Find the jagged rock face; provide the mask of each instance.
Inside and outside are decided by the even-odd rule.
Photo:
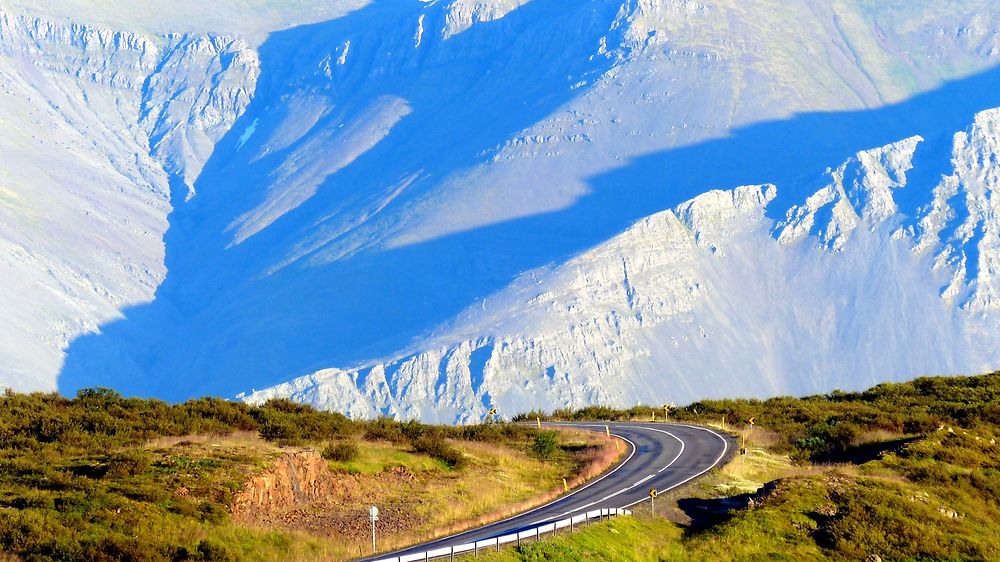
[[[783,244],[798,242],[809,236],[814,236],[829,249],[836,250],[842,249],[852,231],[862,224],[873,230],[897,213],[898,208],[893,198],[893,190],[902,188],[906,183],[905,173],[911,169],[914,152],[922,138],[913,137],[891,145],[862,152],[830,173],[832,182],[809,197],[802,206],[793,206],[787,213],[787,219],[777,225],[777,240]],[[825,221],[818,217],[822,213],[826,217]]]
[[[995,109],[978,114],[970,130],[955,134],[952,161],[955,169],[952,174],[942,178],[940,184],[934,188],[934,199],[925,215],[918,221],[916,251],[936,250],[935,269],[951,272],[951,282],[943,289],[942,297],[950,301],[957,301],[963,308],[974,313],[1000,309],[1000,257],[998,211],[998,202],[995,196],[1000,172],[997,166],[1000,146],[1000,110]]]
[[[279,458],[263,473],[249,477],[242,490],[233,500],[232,510],[234,518],[245,523],[261,522],[269,515],[288,511],[321,500],[327,500],[337,494],[338,483],[330,470],[329,463],[316,451],[307,450],[286,453]]]
[[[384,413],[446,420],[474,418],[492,403],[510,411],[600,402],[679,401],[712,395],[814,392],[924,374],[972,372],[996,366],[996,221],[992,198],[996,138],[991,108],[1000,106],[996,87],[998,9],[976,0],[933,9],[904,3],[700,0],[454,0],[446,2],[358,0],[329,7],[339,17],[276,31],[253,47],[229,35],[125,33],[7,14],[0,22],[0,118],[17,126],[0,141],[4,156],[0,187],[0,259],[15,274],[0,277],[0,310],[13,320],[0,329],[0,383],[22,388],[105,386],[172,399],[207,393],[260,399],[285,394],[357,415]]]

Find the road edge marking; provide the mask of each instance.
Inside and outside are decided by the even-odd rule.
[[[675,424],[672,425],[697,429],[711,433],[722,440],[724,445],[722,452],[713,463],[712,465],[682,481],[668,487],[660,492],[668,492],[681,486],[701,476],[717,466],[725,457],[729,449],[729,443],[723,436],[711,429],[703,427],[685,424]],[[626,505],[620,509],[627,509],[647,500],[644,498]]]

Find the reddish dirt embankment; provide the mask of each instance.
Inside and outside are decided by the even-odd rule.
[[[242,491],[235,497],[232,508],[234,520],[245,525],[303,531],[325,536],[334,536],[350,538],[366,538],[368,533],[366,504],[372,501],[361,492],[358,476],[332,473],[329,464],[316,450],[302,450],[285,453],[264,473],[251,477]],[[409,509],[402,505],[381,506],[380,523],[385,532],[404,531],[414,524]],[[380,484],[388,486],[410,483],[415,477],[400,466],[379,475]]]

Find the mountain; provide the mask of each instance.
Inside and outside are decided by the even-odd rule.
[[[148,14],[63,0],[42,8],[7,0],[0,25],[1,119],[15,132],[0,141],[0,261],[9,275],[0,276],[0,382],[21,389],[74,389],[97,384],[174,400],[208,392],[255,401],[283,395],[363,416],[384,413],[445,421],[474,418],[493,404],[508,412],[538,407],[825,391],[920,375],[980,372],[1000,365],[996,186],[1000,11],[989,2],[812,2],[641,0],[381,0],[249,9],[258,3],[226,0],[235,20],[224,22],[193,3],[152,3]]]

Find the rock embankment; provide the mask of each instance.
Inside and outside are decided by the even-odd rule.
[[[334,473],[318,451],[308,449],[285,453],[267,470],[249,478],[243,490],[235,497],[232,507],[234,521],[244,525],[303,531],[323,536],[350,538],[366,537],[369,531],[367,509],[375,496],[386,496],[377,492],[382,488],[412,484],[417,477],[402,467],[395,467],[375,476]],[[380,505],[380,525],[383,531],[390,534],[410,530],[418,521],[414,514],[414,505],[397,502]]]
[[[268,515],[307,505],[320,500],[327,501],[336,494],[337,487],[335,477],[330,471],[327,463],[317,451],[305,450],[288,453],[279,458],[271,468],[264,473],[251,477],[244,489],[234,500],[233,511],[234,518],[239,522],[252,523]]]

